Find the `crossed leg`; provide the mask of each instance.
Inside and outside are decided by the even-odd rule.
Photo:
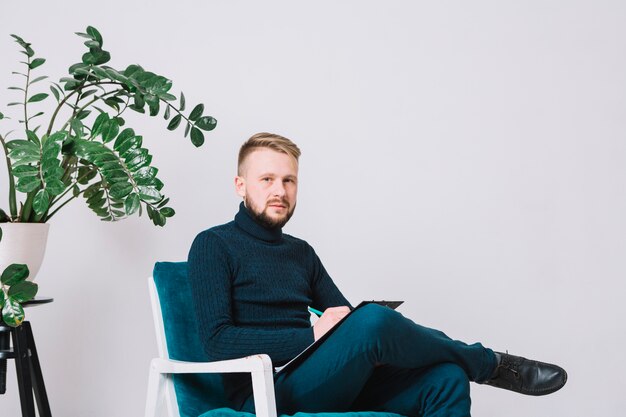
[[[467,381],[482,382],[490,377],[496,366],[496,358],[492,351],[478,343],[471,345],[451,339],[442,332],[419,325],[390,309],[373,304],[362,307],[345,320],[325,342],[306,360],[296,368],[278,376],[275,381],[276,402],[279,413],[291,414],[297,412],[349,411],[364,404],[376,406],[382,410],[407,415],[432,416],[469,416],[469,391]],[[390,380],[395,372],[400,372],[402,383],[396,388],[385,384],[378,386],[380,382]],[[364,399],[368,392],[379,392],[381,401],[376,404],[367,404]],[[252,412],[253,406],[250,398],[243,406],[243,410]],[[412,404],[410,411],[405,404]],[[440,409],[448,410],[441,415]]]

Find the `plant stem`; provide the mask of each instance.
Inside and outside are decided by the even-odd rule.
[[[12,173],[12,165],[9,157],[8,156],[9,151],[6,145],[5,139],[0,134],[0,142],[2,146],[5,156],[7,167],[9,182],[9,198],[10,214],[12,220],[17,217],[16,192],[15,187],[15,182],[14,177]]]
[[[179,109],[172,105],[167,101],[161,98],[159,98],[160,101],[164,103],[176,112],[188,123],[196,123],[194,122],[193,122],[180,111]]]
[[[27,104],[28,102],[28,90],[29,86],[30,70],[31,58],[32,57],[28,56],[27,63],[26,82],[24,92],[24,117],[25,129],[29,131],[28,122]]]
[[[75,116],[75,114],[78,114],[85,109],[97,101],[108,95],[116,93],[120,91],[122,89],[118,89],[106,93],[101,96],[95,98],[77,110],[65,123],[61,128],[60,130],[64,130],[71,121]]]
[[[31,222],[30,219],[32,211],[32,206],[34,197],[36,193],[35,192],[31,192],[27,194],[27,197],[21,210],[20,217],[20,222]]]
[[[48,215],[47,216],[45,222],[49,221],[53,216],[56,213],[63,207],[71,201],[76,198],[86,190],[82,190],[77,194],[79,195],[74,196],[74,195],[64,202],[51,213]]]
[[[118,85],[123,85],[122,83],[114,81],[109,81],[105,82],[95,82],[90,84],[86,84],[81,87],[74,90],[63,99],[57,106],[51,118],[46,134],[50,136],[55,120],[59,112],[68,99],[78,92],[85,88],[92,86],[111,84]]]

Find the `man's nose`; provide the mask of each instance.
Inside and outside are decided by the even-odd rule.
[[[275,181],[274,186],[272,190],[272,195],[281,197],[284,196],[286,191],[283,183],[281,182],[283,181]]]

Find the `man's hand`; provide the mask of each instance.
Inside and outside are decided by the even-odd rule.
[[[313,326],[315,342],[321,337],[333,327],[350,312],[350,308],[346,306],[341,306],[339,307],[333,307],[326,309],[322,315]]]

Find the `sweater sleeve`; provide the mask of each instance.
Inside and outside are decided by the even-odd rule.
[[[311,253],[313,265],[311,269],[312,273],[312,307],[322,311],[330,307],[345,306],[353,307],[350,303],[343,295],[335,284],[312,247],[309,246]]]
[[[239,326],[233,321],[231,287],[235,269],[235,260],[220,237],[210,231],[204,231],[197,236],[193,243],[188,257],[189,277],[193,293],[193,299],[201,341],[210,360],[223,360],[263,353],[268,354],[275,366],[280,366],[294,357],[314,341],[313,328],[299,328],[279,329]]]

